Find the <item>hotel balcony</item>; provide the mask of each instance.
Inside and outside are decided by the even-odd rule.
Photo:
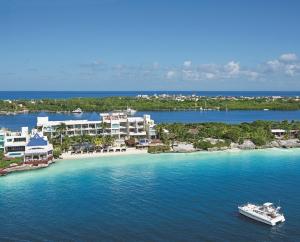
[[[130,132],[129,135],[132,136],[145,136],[146,134],[146,132]]]

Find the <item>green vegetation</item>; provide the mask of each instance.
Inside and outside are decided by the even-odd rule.
[[[148,153],[160,153],[169,152],[170,150],[170,146],[168,145],[160,145],[158,146],[150,146],[148,149]]]
[[[115,138],[110,136],[103,136],[99,135],[95,136],[86,135],[76,136],[70,137],[65,135],[65,133],[64,129],[61,129],[57,136],[52,138],[48,137],[50,142],[54,145],[53,155],[56,159],[60,157],[62,153],[70,150],[72,146],[78,145],[86,143],[90,144],[95,147],[99,147],[100,146],[105,147],[112,146],[115,140]]]
[[[63,111],[70,112],[77,108],[80,108],[84,111],[94,111],[99,112],[115,110],[125,110],[128,106],[139,111],[164,110],[169,110],[173,111],[185,109],[198,109],[202,108],[224,110],[261,110],[265,109],[274,110],[300,110],[300,101],[296,98],[283,98],[279,99],[265,98],[259,98],[251,99],[241,98],[233,99],[217,97],[213,98],[209,97],[203,97],[196,99],[188,99],[180,101],[170,98],[156,98],[152,97],[148,99],[139,99],[135,97],[108,97],[106,98],[84,98],[62,99],[49,99],[30,101],[32,100],[18,100],[10,102],[2,100],[0,100],[0,111],[8,112],[12,112],[25,110],[32,111],[47,111],[54,112]]]
[[[16,163],[21,163],[23,162],[23,158],[5,158],[3,153],[4,152],[0,151],[0,169],[6,168],[10,166],[11,164]]]
[[[204,150],[208,150],[210,148],[217,148],[228,147],[230,144],[231,143],[227,141],[229,140],[221,141],[216,142],[216,144],[213,144],[208,141],[200,140],[194,142],[194,147],[200,149]]]
[[[197,148],[206,150],[210,148],[218,147],[219,148],[229,146],[231,142],[242,144],[246,139],[251,141],[258,146],[262,146],[275,139],[274,135],[271,133],[271,129],[284,129],[288,131],[285,137],[287,139],[293,136],[289,131],[294,130],[300,130],[300,122],[291,122],[285,121],[281,122],[265,121],[257,121],[250,123],[233,124],[217,123],[206,123],[184,124],[180,123],[166,124],[161,124],[157,125],[157,130],[158,136],[164,144],[169,145],[174,143],[174,140],[181,142],[185,142],[194,144],[194,147]],[[216,143],[209,142],[209,139],[215,139]]]

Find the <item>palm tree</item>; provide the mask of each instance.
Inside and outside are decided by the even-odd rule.
[[[66,131],[66,127],[67,127],[65,123],[61,122],[59,126],[57,126],[56,131],[57,132],[58,132],[60,139],[60,145],[62,145],[63,139],[63,133],[64,135]]]
[[[104,140],[103,141],[104,145],[108,146],[112,146],[113,145],[115,141],[115,137],[109,136],[104,136],[103,138]]]
[[[290,138],[291,128],[291,126],[287,120],[283,120],[285,121],[282,121],[282,125],[286,133],[285,136],[286,139]]]
[[[62,152],[63,151],[68,151],[71,145],[71,139],[69,137],[65,137],[61,145]]]
[[[98,147],[102,145],[103,143],[103,138],[101,136],[97,136],[95,137],[94,137],[92,141],[95,146]]]
[[[164,133],[164,128],[160,125],[158,126],[156,126],[156,130],[158,138],[161,139]]]
[[[103,121],[105,120],[102,120],[101,126],[102,130],[102,133],[104,137],[105,132],[105,128],[106,130],[109,126],[109,124],[105,122]]]

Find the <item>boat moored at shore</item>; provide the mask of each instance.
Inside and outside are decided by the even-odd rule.
[[[74,110],[73,109],[72,113],[77,114],[81,114],[83,112],[82,109],[78,108]]]

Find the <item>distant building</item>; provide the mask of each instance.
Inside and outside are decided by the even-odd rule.
[[[128,117],[126,113],[122,112],[113,112],[111,113],[103,113],[99,115],[95,113],[91,115],[90,119],[84,120],[76,120],[54,121],[49,121],[49,118],[45,116],[37,118],[37,128],[46,136],[50,137],[54,137],[58,135],[59,126],[65,125],[64,133],[68,136],[89,135],[109,135],[114,137],[118,139],[141,138],[156,138],[155,126],[155,122],[150,118],[150,115],[145,115],[142,117]]]
[[[291,130],[288,132],[286,130],[282,129],[271,129],[271,133],[275,136],[276,139],[280,139],[282,138],[288,133],[288,134],[290,137],[295,138],[299,137],[299,130]]]
[[[42,161],[47,162],[53,159],[53,145],[48,142],[47,137],[43,137],[43,136],[37,133],[30,137],[30,139],[25,148],[24,159],[25,162],[32,162],[36,161],[40,162]]]

